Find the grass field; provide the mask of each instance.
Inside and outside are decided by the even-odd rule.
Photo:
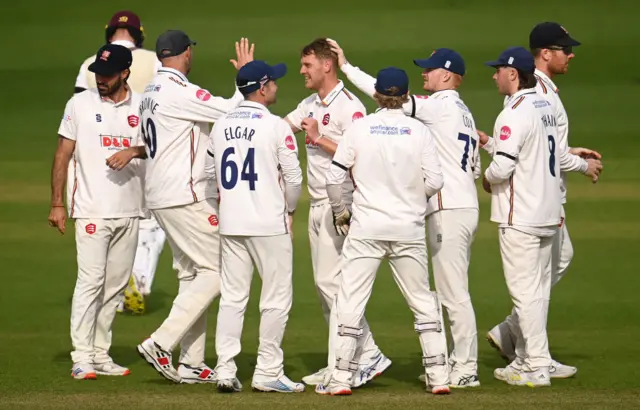
[[[640,408],[639,366],[640,346],[637,263],[640,246],[640,186],[637,99],[640,88],[636,47],[640,42],[637,20],[640,4],[631,0],[538,1],[446,0],[440,2],[357,0],[299,4],[290,0],[229,2],[116,0],[99,6],[75,0],[63,0],[50,4],[26,1],[3,4],[0,22],[4,52],[1,60],[3,133],[0,154],[0,260],[2,271],[0,306],[0,408],[192,408],[196,407],[286,409],[327,408],[568,409]],[[468,74],[460,93],[473,112],[479,128],[490,131],[502,104],[491,79],[492,70],[481,65],[510,45],[527,45],[529,31],[539,21],[558,20],[582,43],[566,77],[557,79],[570,120],[570,144],[599,149],[606,169],[597,186],[574,174],[570,179],[567,218],[576,256],[566,278],[554,289],[548,327],[552,351],[556,359],[579,367],[574,379],[554,381],[552,388],[533,391],[509,386],[492,379],[492,370],[504,363],[484,341],[484,333],[508,313],[510,302],[502,275],[496,229],[489,221],[489,197],[481,192],[481,221],[472,256],[470,284],[478,321],[481,388],[440,397],[428,396],[416,376],[421,372],[419,347],[409,312],[386,267],[380,270],[367,315],[378,344],[395,363],[385,375],[348,398],[319,397],[310,391],[299,395],[261,395],[248,391],[232,396],[219,395],[212,387],[173,385],[161,378],[136,355],[135,346],[165,319],[177,289],[168,245],[162,256],[147,314],[141,317],[117,316],[112,354],[116,361],[131,368],[132,376],[78,383],[70,378],[69,304],[76,276],[73,230],[63,237],[47,225],[50,168],[59,122],[81,62],[102,44],[104,25],[114,11],[128,7],[140,13],[148,35],[147,48],[153,48],[156,36],[165,29],[181,28],[198,41],[191,80],[220,95],[231,96],[235,71],[229,63],[235,40],[245,35],[257,44],[256,58],[289,63],[290,73],[280,83],[280,96],[274,112],[285,115],[307,94],[298,71],[299,49],[319,35],[338,39],[353,63],[374,74],[380,68],[394,64],[409,71],[414,92],[421,88],[420,72],[411,59],[426,56],[439,46],[457,49],[466,59]],[[313,286],[306,230],[306,196],[296,215],[294,302],[284,344],[286,371],[295,380],[325,364],[327,331]],[[244,351],[238,359],[241,381],[248,387],[257,346],[258,312],[254,296],[245,322]],[[208,364],[215,365],[214,332],[217,307],[214,303],[209,314]],[[356,92],[371,111],[373,102]],[[256,277],[253,296],[260,286]]]

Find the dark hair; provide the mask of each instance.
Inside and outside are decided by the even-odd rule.
[[[518,88],[519,90],[533,88],[537,86],[537,80],[533,72],[525,72],[518,69],[517,70],[519,82]]]
[[[125,28],[129,33],[134,40],[135,46],[138,48],[142,48],[145,37],[142,31],[133,27],[125,26],[127,27],[108,26],[105,31],[106,41],[108,44],[118,28]]]
[[[302,49],[301,56],[315,55],[318,58],[322,60],[331,60],[336,68],[338,64],[338,58],[336,54],[332,51],[330,46],[326,38],[318,38],[313,41]]]

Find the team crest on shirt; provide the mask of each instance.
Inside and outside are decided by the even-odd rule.
[[[139,125],[139,117],[135,115],[129,115],[127,118],[129,126],[131,127],[135,127]]]
[[[329,124],[330,120],[330,114],[328,113],[323,116],[322,123],[325,127],[326,126]]]
[[[85,225],[85,229],[86,233],[91,235],[95,233],[96,231],[96,225],[92,223]]]
[[[504,126],[500,129],[500,133],[499,138],[503,141],[509,139],[511,135],[511,131],[509,127],[508,126]]]
[[[208,218],[208,220],[211,226],[218,226],[219,222],[217,215],[210,215]]]

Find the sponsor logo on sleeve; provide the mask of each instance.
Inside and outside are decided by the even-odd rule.
[[[287,136],[285,139],[285,144],[287,147],[288,148],[293,151],[296,147],[292,136]]]
[[[352,116],[352,121],[356,121],[356,120],[364,118],[364,116],[362,112],[355,112]]]
[[[500,129],[500,133],[499,136],[500,140],[504,141],[510,138],[511,134],[511,130],[508,126],[504,126]]]
[[[196,96],[199,100],[203,101],[207,101],[211,98],[211,94],[206,90],[202,89],[200,89],[196,92]]]

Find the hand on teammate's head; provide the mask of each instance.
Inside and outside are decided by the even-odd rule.
[[[254,60],[254,56],[255,44],[249,45],[249,40],[246,38],[241,38],[241,40],[235,43],[236,59],[231,59],[230,61],[234,67],[238,70],[246,64]]]
[[[327,37],[327,42],[328,42],[330,46],[332,51],[338,56],[338,66],[340,67],[346,63],[347,61],[343,50],[335,40],[328,38]]]

